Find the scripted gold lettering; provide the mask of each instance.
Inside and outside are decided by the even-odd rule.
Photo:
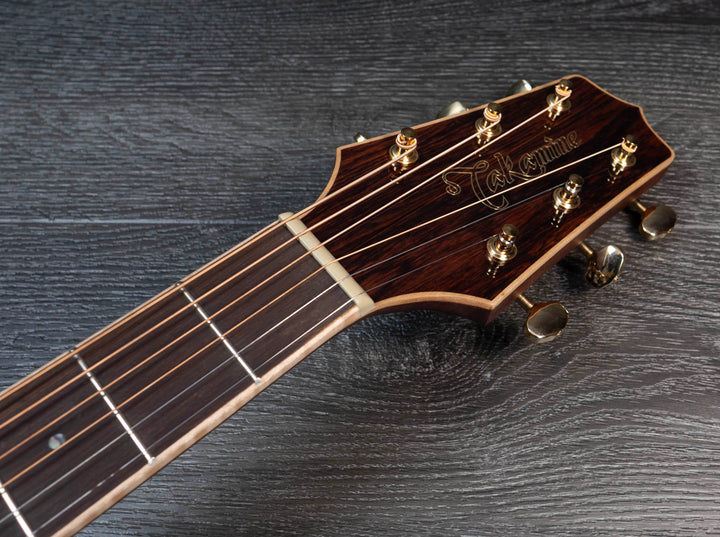
[[[442,177],[447,193],[453,195],[459,195],[462,190],[461,184],[469,181],[475,196],[486,206],[497,211],[510,205],[508,199],[502,195],[503,190],[517,181],[527,181],[547,173],[548,165],[569,153],[581,145],[582,141],[578,137],[577,132],[573,130],[555,139],[545,136],[543,145],[529,152],[522,154],[517,161],[518,170],[514,170],[514,163],[509,156],[497,152],[492,156],[495,166],[491,169],[490,161],[483,159],[479,160],[472,166],[461,166],[453,168],[443,173]]]

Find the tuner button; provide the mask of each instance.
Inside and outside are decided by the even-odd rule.
[[[564,306],[557,302],[533,303],[522,294],[517,297],[518,304],[525,309],[528,314],[525,325],[525,335],[534,341],[543,342],[551,341],[561,334],[567,324],[569,317],[568,312]]]
[[[641,220],[638,230],[643,237],[649,240],[655,240],[665,237],[673,229],[677,219],[675,211],[669,207],[661,204],[656,206],[645,207],[638,199],[627,206],[632,210],[640,214]]]
[[[608,245],[601,249],[596,251],[592,250],[584,241],[578,245],[578,249],[584,254],[587,259],[588,263],[585,275],[589,283],[596,287],[601,288],[615,281],[618,277],[621,271],[624,261],[624,255],[621,249],[612,245]]]
[[[353,136],[355,142],[363,142],[367,140],[368,139],[366,135],[360,131]]]
[[[462,113],[468,110],[468,107],[460,101],[454,101],[439,111],[437,115],[436,114],[436,119],[439,119]]]
[[[506,97],[507,97],[523,93],[529,91],[533,89],[533,85],[525,79],[520,79],[513,84],[506,92]]]

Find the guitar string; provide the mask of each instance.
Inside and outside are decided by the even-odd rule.
[[[567,167],[576,165],[578,163],[608,151],[620,145],[617,144],[610,147],[578,160],[536,177],[523,183],[520,183],[509,189],[497,193],[484,199],[476,201],[452,212],[441,216],[431,221],[419,225],[398,234],[398,236],[407,233],[417,230],[418,228],[429,224],[456,213],[461,210],[465,210],[482,202],[503,194],[515,189],[531,183],[549,175],[557,172]],[[186,359],[157,379],[122,403],[117,406],[118,409],[122,407],[154,385],[165,377],[184,365],[201,353],[211,345],[218,342],[214,340],[191,356]],[[522,200],[511,206],[494,213],[488,215],[471,223],[451,231],[450,233],[457,231],[468,225],[475,224],[481,220],[488,217],[493,216],[503,211],[520,203],[524,203],[530,199],[549,191],[564,183],[564,181],[558,185],[554,185],[548,189],[527,199]],[[281,324],[301,310],[296,310],[276,325],[243,347],[240,352],[243,352],[275,329]],[[93,427],[111,414],[111,412],[100,418],[78,433],[66,441],[61,447],[64,447],[72,441],[78,438],[88,430]],[[27,468],[7,481],[8,484],[18,479],[23,474],[30,470],[34,466],[40,463],[54,452],[51,452],[41,459],[37,461]],[[246,322],[246,318],[223,334],[224,336],[228,335]],[[296,285],[293,288],[298,286],[305,281],[325,268],[325,265]],[[392,239],[391,237],[363,248],[363,250],[373,247]],[[336,283],[311,300],[313,301],[336,285]],[[402,255],[422,245],[419,245],[399,253],[398,255]],[[256,368],[261,369],[269,360],[273,359],[277,353]],[[343,257],[343,259],[352,255],[356,255],[357,252],[352,252]],[[355,273],[356,274],[370,269],[370,266]],[[223,362],[214,369],[217,369],[223,366],[226,362]],[[378,263],[378,264],[386,262],[394,257],[394,256]],[[427,242],[431,242],[438,239],[437,237]],[[310,303],[306,303],[301,309],[307,306]],[[384,285],[388,282],[385,282],[379,285]],[[412,272],[419,269],[414,269]],[[290,291],[289,289],[286,293]]]
[[[228,284],[239,276],[284,247],[295,242],[301,236],[306,234],[356,205],[392,186],[393,182],[388,182],[367,195],[310,227],[301,233],[285,242],[233,275],[183,307],[182,308],[125,344],[88,368],[91,372],[95,369],[142,338],[161,327],[181,313],[189,309],[214,292]],[[73,383],[84,378],[85,374],[84,372],[77,375],[33,403],[1,424],[0,425],[0,431],[11,423],[18,419],[23,415]],[[468,142],[475,139],[486,130],[490,128],[490,126],[478,132],[476,132],[428,160],[409,170],[401,177],[404,178],[428,165],[439,158],[453,151]],[[492,139],[482,146],[483,150],[493,143],[537,117],[548,111],[553,106],[550,105],[510,129],[506,132],[501,134],[496,138]],[[376,169],[357,180],[335,193],[337,194],[345,189],[357,184],[371,175],[375,174],[392,165],[392,161]],[[294,215],[277,223],[274,228],[271,225],[265,235],[288,221],[308,213],[314,206],[310,207],[300,211]],[[91,340],[73,349],[65,356],[65,360],[71,360],[73,356],[82,352],[85,348],[97,339],[93,337]],[[453,165],[454,166],[479,152],[479,150],[471,153]],[[301,259],[309,255],[322,245],[319,246],[301,256]],[[186,286],[198,278],[194,275],[193,279],[183,282]],[[161,294],[163,298],[172,294],[176,287],[170,289],[167,295]],[[188,332],[189,333],[206,323],[200,323]],[[263,236],[261,231],[255,240],[259,240]],[[245,247],[249,246],[253,241],[245,241]],[[211,261],[210,266],[216,266],[217,263]],[[152,300],[152,304],[156,304],[159,299],[157,296],[158,300]],[[210,319],[214,318],[219,312],[217,312],[210,317]],[[290,266],[300,260],[297,258]],[[219,259],[226,259],[225,254]],[[401,154],[395,160],[402,158]],[[255,290],[251,289],[246,295]],[[324,197],[325,201],[330,197]],[[563,100],[569,98],[567,95]],[[93,398],[98,394],[93,394]],[[59,364],[61,360],[56,361]],[[204,268],[201,271],[208,269]],[[267,282],[262,282],[261,285]]]
[[[113,444],[128,434],[121,433],[107,444],[41,490],[32,497],[26,500],[19,508],[23,509],[108,448]],[[219,364],[199,378],[138,422],[136,426],[143,423],[186,392],[215,373],[219,372],[222,367],[234,363],[232,357]],[[153,442],[147,447],[152,448],[209,406],[213,404],[238,385],[251,379],[247,374],[194,412],[191,416]],[[269,358],[259,366],[261,368],[293,344],[310,333],[327,320],[353,302],[355,296],[350,298]],[[459,249],[431,262],[383,282],[368,290],[376,289],[392,281],[446,259],[460,252],[477,246],[490,238],[486,238]],[[394,258],[403,255],[408,251],[421,247],[450,234],[477,223],[493,215],[491,214],[482,217],[461,227],[429,240],[422,244],[378,262],[372,266],[377,266]],[[55,515],[37,529],[41,529],[81,500],[92,491],[87,491],[64,509]],[[288,316],[289,318],[297,314],[323,294],[339,284],[335,282],[330,287]],[[129,465],[139,457],[136,455],[120,467],[120,471]],[[555,185],[535,195],[530,199],[544,194],[554,189]],[[506,209],[519,205],[528,200],[522,200],[512,205]],[[0,522],[4,522],[11,517],[6,515]],[[362,271],[357,271],[354,275]]]
[[[359,221],[338,233],[323,243],[308,251],[278,272],[272,275],[209,317],[213,319],[272,279],[278,276],[287,270],[319,248],[327,244],[370,218],[433,180],[449,169],[486,149],[489,145],[503,136],[501,135],[475,150],[452,165],[427,179],[372,213],[364,217]],[[209,295],[214,291],[222,287],[259,262],[284,246],[293,242],[304,233],[300,233],[297,237],[293,237],[266,255],[219,284],[161,322],[154,326],[94,364],[88,369],[93,370],[101,365],[136,341],[160,327],[180,313]],[[133,368],[103,387],[107,390],[127,375],[170,347],[206,323],[201,322],[151,355]],[[415,171],[461,146],[469,141],[476,139],[483,131],[474,133],[463,140],[413,169]],[[28,412],[78,379],[83,379],[83,373],[69,380],[64,384],[27,407],[23,412]],[[515,126],[504,133],[506,135],[528,123],[537,117],[546,113],[552,106],[548,106]],[[98,395],[94,393],[55,420],[58,421]],[[393,183],[387,183],[355,203],[359,202],[389,187]],[[0,425],[0,429],[20,417],[24,413],[20,413],[13,416],[12,420],[7,420],[4,424]],[[0,455],[0,461],[12,452],[21,446],[16,445],[7,452]],[[305,233],[328,221],[329,217],[309,228]],[[39,430],[31,437],[26,438],[21,445],[43,431]],[[353,206],[351,205],[331,216],[335,216]],[[256,311],[251,317],[244,320],[246,322],[260,311]],[[42,428],[45,430],[53,425],[51,423]],[[76,349],[73,354],[78,354],[81,349]],[[284,222],[294,217],[288,217]]]

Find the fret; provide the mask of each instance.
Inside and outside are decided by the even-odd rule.
[[[25,536],[30,537],[34,537],[33,533],[8,492],[0,481],[0,495],[9,509],[11,514],[15,519]]]
[[[232,345],[209,317],[204,310],[196,300],[189,292],[186,288],[182,287],[180,289],[201,317],[211,328],[226,347],[250,376],[256,384],[261,384],[261,379],[255,375],[255,374]]]
[[[145,447],[133,431],[123,416],[117,408],[111,399],[104,390],[93,373],[89,369],[79,354],[75,354],[74,357],[78,364],[102,398],[128,435],[136,445],[142,454],[147,460],[148,464],[155,464],[155,458],[150,455]]]

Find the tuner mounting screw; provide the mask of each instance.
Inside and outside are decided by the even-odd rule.
[[[528,314],[525,325],[525,332],[526,336],[533,340],[539,342],[547,342],[552,340],[561,334],[568,322],[569,316],[567,309],[561,304],[557,302],[534,303],[520,293],[517,298],[517,302]]]
[[[559,227],[564,216],[570,211],[576,208],[580,205],[581,201],[579,194],[584,184],[584,180],[579,174],[571,174],[564,186],[554,190],[553,195],[555,213],[551,223],[555,227]]]
[[[546,101],[549,106],[548,114],[550,121],[554,121],[561,113],[568,111],[571,107],[571,102],[569,98],[572,92],[572,82],[567,79],[561,79],[555,86],[553,93],[548,94]]]
[[[500,123],[502,116],[502,106],[497,103],[489,103],[483,111],[483,116],[476,121],[475,126],[478,133],[478,143],[482,145],[502,132],[502,127]]]
[[[638,229],[641,235],[648,240],[656,240],[665,237],[673,229],[677,219],[677,215],[673,209],[667,206],[660,204],[656,206],[645,207],[639,200],[635,200],[628,205],[628,208],[640,214],[641,220]]]
[[[518,229],[513,224],[504,224],[500,233],[490,238],[487,242],[488,259],[490,263],[487,269],[486,273],[494,278],[499,268],[503,266],[508,261],[514,258],[517,253],[517,247],[515,243],[519,233]]]
[[[601,288],[615,281],[618,277],[621,271],[624,261],[624,255],[621,249],[613,245],[608,245],[597,251],[590,248],[585,242],[581,242],[577,247],[585,256],[588,262],[585,276],[589,283],[596,287]]]
[[[620,146],[611,151],[611,163],[607,179],[609,183],[614,183],[621,173],[627,169],[635,165],[636,161],[635,153],[638,148],[637,140],[633,135],[629,134],[623,138]]]
[[[390,157],[394,161],[392,165],[394,171],[398,172],[406,170],[410,166],[418,160],[419,156],[417,149],[417,136],[415,130],[409,127],[404,127],[396,137],[395,144],[390,147],[389,152]]]

